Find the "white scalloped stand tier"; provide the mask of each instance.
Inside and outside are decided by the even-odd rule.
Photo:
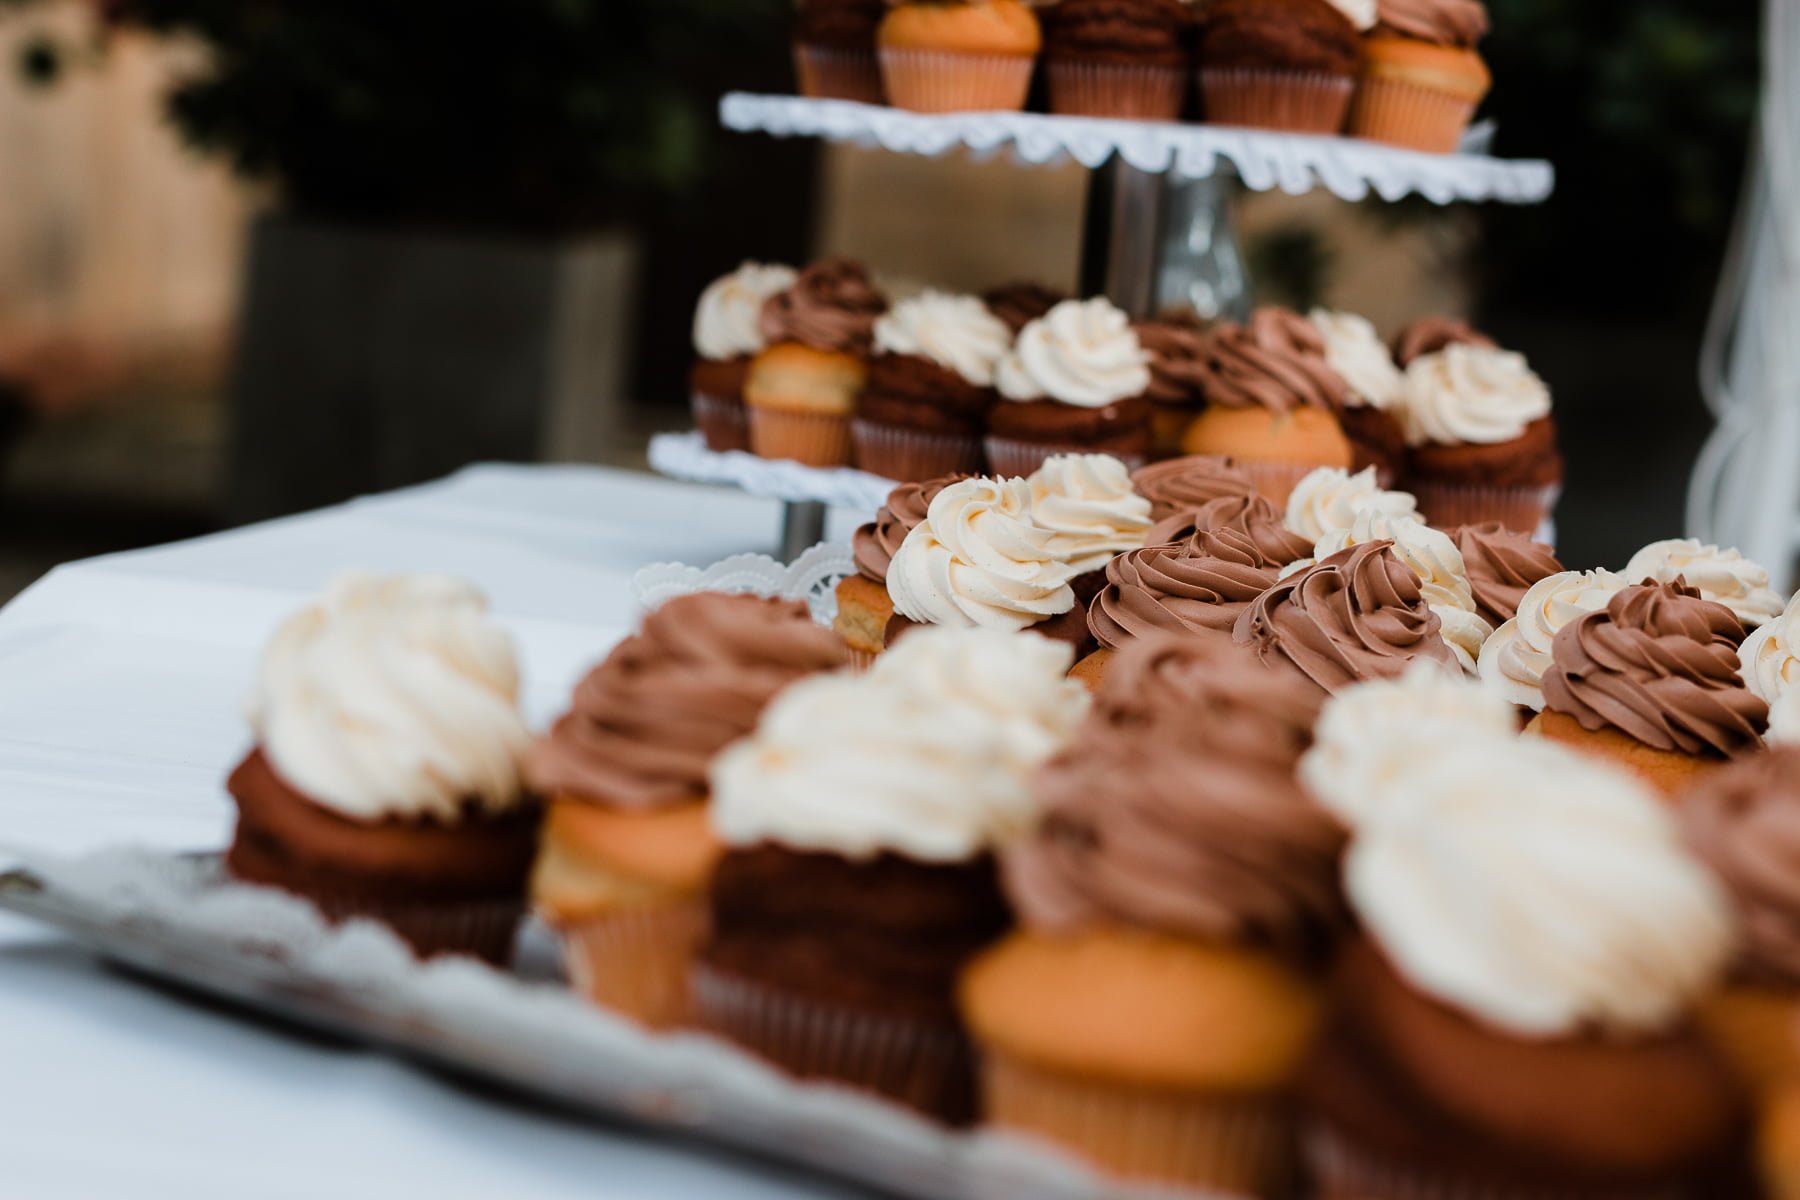
[[[929,115],[880,106],[791,96],[730,93],[721,100],[721,123],[734,131],[822,138],[933,158],[962,147],[982,156],[1009,150],[1021,162],[1034,165],[1075,161],[1093,169],[1116,156],[1138,170],[1193,180],[1230,168],[1250,190],[1300,194],[1322,187],[1350,202],[1373,194],[1392,202],[1414,193],[1441,205],[1464,200],[1535,204],[1547,199],[1555,185],[1552,165],[1542,160],[1505,160],[1474,153],[1429,154],[1347,137],[1292,134],[1215,125],[1068,117],[1029,113],[987,112]]]
[[[637,612],[646,613],[678,596],[707,591],[805,600],[815,620],[829,626],[835,618],[837,606],[835,588],[839,581],[857,571],[852,546],[821,542],[802,553],[790,565],[761,554],[738,554],[703,568],[676,563],[655,563],[640,569],[631,580],[630,589]]]
[[[742,451],[715,452],[708,449],[699,431],[660,433],[651,438],[648,454],[649,465],[661,474],[686,481],[734,487],[753,495],[795,503],[813,502],[870,513],[881,507],[895,485],[894,481],[852,468],[813,468],[788,460],[767,460]]]

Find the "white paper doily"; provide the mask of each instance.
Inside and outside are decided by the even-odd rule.
[[[648,453],[649,465],[661,474],[691,482],[730,486],[754,495],[791,502],[817,502],[872,514],[882,506],[896,482],[852,468],[812,468],[792,461],[764,459],[742,451],[720,453],[708,450],[700,432],[656,434],[651,440]]]
[[[634,605],[641,615],[677,596],[706,591],[781,597],[806,601],[816,622],[829,625],[836,616],[836,583],[857,571],[851,546],[823,542],[808,549],[788,565],[761,554],[739,554],[703,568],[674,563],[656,563],[638,570],[629,584]]]
[[[1522,204],[1542,203],[1554,189],[1554,168],[1542,160],[1502,160],[1475,153],[1429,154],[1346,137],[1291,134],[1224,126],[1069,117],[1029,113],[973,113],[926,115],[882,106],[790,96],[729,93],[721,100],[721,124],[734,131],[823,138],[933,158],[962,147],[984,156],[1009,150],[1020,162],[1035,165],[1073,160],[1092,169],[1116,155],[1137,170],[1192,179],[1231,168],[1248,189],[1299,194],[1323,187],[1343,199],[1356,202],[1373,194],[1391,202],[1415,193],[1439,204],[1489,200]]]

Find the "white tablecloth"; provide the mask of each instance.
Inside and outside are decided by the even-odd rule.
[[[776,503],[617,471],[484,466],[431,485],[208,538],[61,566],[0,612],[0,845],[73,852],[126,842],[189,850],[223,845],[231,824],[222,778],[247,745],[240,707],[259,649],[273,625],[342,568],[433,569],[472,578],[486,590],[523,652],[528,713],[540,724],[559,711],[574,680],[623,633],[630,617],[626,583],[639,567],[658,560],[704,564],[737,552],[772,549],[779,515]],[[311,1040],[143,987],[109,972],[41,928],[0,916],[0,1196],[178,1198],[584,1197],[797,1197],[847,1194],[838,1188],[733,1158],[494,1103],[383,1057]],[[828,533],[842,538],[863,514],[832,513]]]

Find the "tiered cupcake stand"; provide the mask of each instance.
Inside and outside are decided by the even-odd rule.
[[[961,150],[982,157],[1006,155],[1026,167],[1077,162],[1091,171],[1081,262],[1081,293],[1106,296],[1135,316],[1186,306],[1208,317],[1242,317],[1248,309],[1250,285],[1233,231],[1232,209],[1239,189],[1300,194],[1322,188],[1352,203],[1374,197],[1390,203],[1415,194],[1439,205],[1463,202],[1541,203],[1554,189],[1554,171],[1547,161],[1498,159],[1481,152],[1491,131],[1477,127],[1456,155],[1427,154],[1345,137],[1289,134],[1211,125],[1066,117],[1027,113],[920,114],[876,105],[788,96],[731,93],[721,101],[721,122],[733,131],[811,138],[933,158]],[[734,487],[784,501],[781,554],[788,559],[821,539],[826,507],[877,508],[892,483],[848,469],[818,470],[738,453],[712,454],[697,433],[661,434],[650,445],[651,466],[672,478]]]

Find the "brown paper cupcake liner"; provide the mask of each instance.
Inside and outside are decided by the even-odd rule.
[[[1237,464],[1254,482],[1258,491],[1280,510],[1284,511],[1290,495],[1298,483],[1322,464],[1318,464],[1247,460],[1238,459]]]
[[[852,422],[855,463],[860,469],[897,482],[922,482],[953,473],[981,474],[986,465],[980,436],[945,434],[878,424],[858,419]]]
[[[1535,536],[1553,511],[1561,489],[1558,485],[1501,487],[1446,484],[1414,479],[1405,488],[1415,496],[1419,510],[1432,526],[1448,529],[1461,525],[1497,521],[1505,528]]]
[[[797,44],[794,48],[794,59],[800,94],[810,98],[840,100],[879,105],[885,102],[878,59],[873,48],[863,51]]]
[[[1178,120],[1186,100],[1188,72],[1179,67],[1073,62],[1054,62],[1046,65],[1050,112],[1061,115],[1144,120]]]
[[[873,665],[879,654],[862,650],[850,649],[848,653],[848,668],[851,674],[865,674]]]
[[[1208,123],[1332,135],[1343,128],[1356,82],[1350,77],[1311,72],[1248,68],[1203,67],[1197,72],[1202,99],[1204,120]]]
[[[1425,152],[1450,153],[1455,152],[1476,108],[1475,103],[1441,90],[1393,80],[1367,79],[1360,84],[1351,111],[1349,127],[1350,135]]]
[[[746,408],[743,402],[696,392],[691,395],[691,408],[696,427],[701,433],[708,449],[716,453],[749,450],[748,417]]]
[[[423,959],[443,955],[467,955],[500,967],[511,962],[514,938],[525,911],[524,899],[442,902],[381,902],[358,893],[305,893],[303,898],[312,901],[326,918],[335,923],[362,917],[388,926]]]
[[[653,907],[626,910],[557,925],[556,930],[563,943],[565,963],[574,986],[594,1002],[654,1029],[682,1025],[687,1015],[687,973],[695,950],[704,938],[709,922],[705,899],[696,895]]]
[[[1328,1127],[1319,1126],[1309,1130],[1305,1139],[1305,1156],[1316,1200],[1677,1200],[1692,1193],[1680,1186],[1578,1184],[1567,1186],[1515,1184],[1459,1174],[1410,1161],[1391,1160],[1366,1150]]]
[[[1035,59],[1027,56],[987,55],[951,52],[884,48],[879,52],[883,86],[892,107],[927,113],[1023,110],[1028,94]]]
[[[852,453],[850,416],[776,410],[748,406],[750,449],[762,458],[791,460],[808,466],[836,467],[849,465]]]
[[[1097,451],[1092,447],[1066,443],[1038,443],[989,436],[984,442],[990,473],[1003,478],[1028,476],[1037,470],[1048,457],[1065,454],[1113,453],[1109,451]],[[1144,455],[1116,455],[1133,472],[1145,465]]]

